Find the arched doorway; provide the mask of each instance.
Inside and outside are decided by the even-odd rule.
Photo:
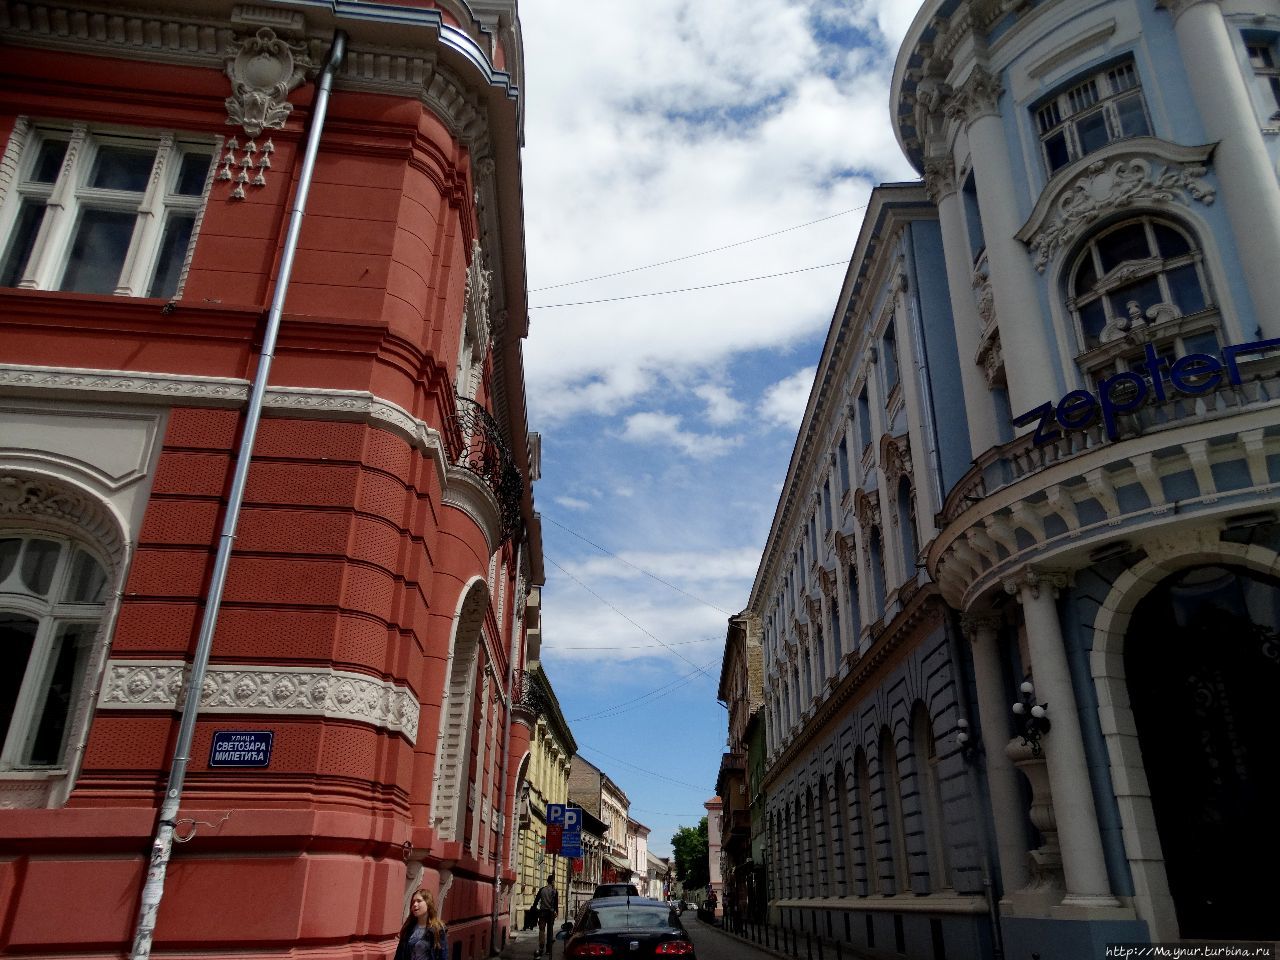
[[[1272,705],[1280,686],[1280,583],[1244,569],[1224,566],[1196,566],[1167,578],[1140,602],[1131,619],[1125,646],[1125,672],[1170,887],[1183,939],[1280,939],[1280,911],[1274,909],[1280,889],[1280,821],[1273,812],[1280,797]]]

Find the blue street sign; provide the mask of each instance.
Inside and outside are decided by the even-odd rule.
[[[273,743],[273,732],[269,731],[218,731],[213,734],[208,767],[265,767],[269,766]]]
[[[565,820],[565,815],[566,805],[559,803],[549,803],[547,806],[547,825],[563,825]]]
[[[572,843],[567,839],[562,840],[561,849],[561,856],[568,858],[579,858],[583,857],[583,851],[580,840]]]
[[[570,806],[566,806],[563,811],[562,816],[564,831],[564,838],[566,842],[572,842],[581,843],[581,836],[583,817],[581,808]]]

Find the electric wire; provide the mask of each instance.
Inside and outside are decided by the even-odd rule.
[[[584,645],[564,646],[556,645],[551,648],[556,652],[575,651],[623,650],[659,649],[659,645],[655,644],[631,645],[621,645],[609,644],[607,645]],[[719,638],[708,637],[685,641],[672,641],[666,646],[679,646],[713,642],[718,642]]]
[[[698,291],[787,276],[837,266],[847,266],[847,261],[842,260],[829,263],[804,267],[767,275],[762,275],[690,287],[650,292],[593,300],[540,305],[529,305],[527,309],[531,310],[560,308],[600,304]]]
[[[624,713],[646,706],[652,701],[668,695],[692,681],[702,670],[695,670],[632,699],[615,704],[594,713],[572,718],[568,722],[576,722],[600,719],[610,719]],[[715,660],[705,666],[708,668],[715,665]]]
[[[688,592],[638,565],[614,553],[561,523],[547,514],[543,514],[542,519],[551,523],[573,536],[595,548],[605,554],[634,569],[657,582],[673,590],[726,616],[731,616],[731,613],[704,599]]]
[[[544,559],[548,561],[562,573],[647,636],[685,662],[710,679],[714,679],[707,671],[659,638],[594,590],[583,581],[567,570],[552,557],[544,553]]]
[[[587,278],[553,284],[531,289],[531,293],[571,286],[642,271],[691,259],[734,248],[797,230],[866,209],[867,203],[823,217],[754,237],[713,248],[641,266],[629,268]]]
[[[589,751],[600,755],[646,775],[677,785],[702,792],[706,791],[706,787],[675,779],[629,762],[586,744],[578,743],[579,750],[585,749]]]

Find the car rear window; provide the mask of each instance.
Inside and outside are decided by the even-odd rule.
[[[602,906],[595,909],[600,929],[614,929],[633,930],[674,927],[678,925],[668,908],[651,906],[627,906],[622,904],[615,906]]]

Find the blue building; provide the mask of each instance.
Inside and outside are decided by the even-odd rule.
[[[1258,0],[1040,0],[927,0],[909,30],[895,66],[891,97],[898,140],[924,183],[882,185],[873,194],[836,311],[745,617],[759,617],[764,655],[772,917],[827,939],[916,958],[1101,956],[1107,942],[1280,939],[1276,768],[1266,709],[1280,688],[1280,202],[1280,4]]]

